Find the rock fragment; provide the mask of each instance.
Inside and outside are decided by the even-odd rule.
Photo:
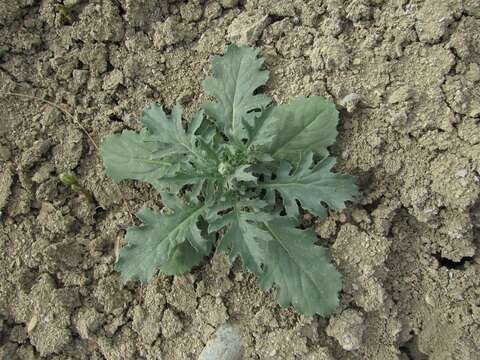
[[[350,113],[354,112],[360,103],[362,98],[361,95],[355,93],[351,93],[342,98],[339,103],[342,106]]]
[[[246,12],[239,15],[228,28],[227,39],[238,44],[249,45],[254,45],[256,41],[260,38],[266,26],[270,24],[270,18],[263,13],[259,12],[258,13],[252,12]]]
[[[239,331],[233,326],[229,324],[225,324],[219,328],[215,334],[215,338],[209,341],[200,355],[199,360],[242,360],[243,348]]]
[[[357,350],[361,347],[364,328],[364,321],[362,315],[358,312],[352,309],[347,309],[339,315],[332,317],[326,331],[329,336],[333,337],[337,340],[344,350],[349,351]]]
[[[448,28],[454,21],[456,16],[458,16],[461,12],[461,1],[457,0],[447,0],[441,1],[431,0],[427,0],[417,15],[416,30],[421,42],[430,43],[438,42],[445,34]]]

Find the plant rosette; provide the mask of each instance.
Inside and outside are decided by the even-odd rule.
[[[257,90],[268,81],[269,73],[261,68],[265,59],[257,57],[260,50],[231,44],[222,57],[216,56],[213,61],[213,76],[203,81],[205,92],[216,100],[203,105],[186,126],[182,121],[182,107],[176,104],[168,116],[157,102],[148,107],[141,118],[144,129],[140,132],[125,130],[106,139],[102,146],[102,155],[107,175],[114,180],[133,179],[149,183],[160,192],[163,204],[170,210],[164,215],[145,208],[136,215],[144,224],[128,228],[125,239],[127,243],[121,250],[115,267],[124,281],[138,279],[143,282],[151,280],[158,270],[171,275],[182,274],[201,263],[216,247],[217,251],[228,251],[232,262],[239,256],[245,269],[257,275],[260,286],[264,289],[277,288],[277,303],[284,307],[293,305],[299,313],[329,315],[338,306],[338,294],[341,289],[341,275],[331,263],[327,248],[316,245],[317,238],[313,229],[299,229],[300,208],[322,219],[327,215],[327,208],[340,209],[359,192],[353,177],[331,172],[336,160],[329,156],[328,147],[334,143],[337,135],[338,113],[334,104],[319,96],[299,97],[288,104],[273,104],[271,99]]]

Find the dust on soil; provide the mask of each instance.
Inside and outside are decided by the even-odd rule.
[[[480,359],[479,173],[480,169],[480,3],[475,0],[293,0],[206,0],[184,1],[144,0],[64,1],[74,7],[64,16],[53,0],[7,0],[0,3],[0,91],[42,96],[69,110],[98,144],[109,134],[125,128],[139,129],[138,117],[143,107],[157,99],[168,108],[180,100],[191,114],[205,98],[200,83],[208,74],[210,57],[232,40],[260,46],[272,76],[266,91],[277,101],[288,101],[298,95],[323,95],[343,106],[339,141],[332,150],[339,159],[338,169],[358,176],[363,193],[358,202],[322,221],[306,220],[329,245],[345,280],[339,309],[330,319],[304,317],[275,305],[274,294],[260,292],[253,277],[242,272],[237,263],[231,269],[224,254],[216,255],[190,275],[174,278],[159,275],[147,286],[132,282],[123,288],[114,270],[115,244],[131,221],[131,212],[145,206],[158,207],[162,202],[150,187],[131,181],[116,187],[103,174],[98,152],[73,119],[45,103],[9,96],[0,96],[0,359],[196,359],[217,328],[227,321],[239,326],[245,346],[245,359]],[[58,174],[71,169],[96,200],[93,204],[58,183]]]

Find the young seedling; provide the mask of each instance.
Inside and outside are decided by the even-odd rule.
[[[73,173],[69,172],[64,172],[59,175],[59,179],[65,186],[69,187],[72,192],[81,194],[90,201],[92,201],[92,196],[90,192],[80,185],[76,177]]]
[[[129,227],[125,237],[127,244],[120,251],[116,268],[124,281],[135,278],[144,282],[150,280],[158,270],[168,274],[185,273],[211,253],[214,246],[220,251],[228,251],[232,262],[239,256],[245,269],[256,274],[262,289],[277,288],[277,302],[282,306],[293,305],[300,313],[327,315],[336,309],[342,278],[330,261],[327,249],[315,244],[317,239],[313,229],[299,229],[300,207],[321,219],[327,215],[326,206],[339,210],[358,193],[353,177],[332,172],[335,161],[326,149],[336,141],[338,114],[334,104],[319,96],[299,97],[288,104],[274,105],[269,97],[257,92],[267,81],[269,73],[261,68],[264,61],[253,48],[230,45],[223,56],[213,59],[213,77],[203,81],[204,90],[216,100],[204,104],[186,127],[182,122],[182,107],[176,104],[168,116],[157,102],[148,107],[140,118],[145,128],[139,133],[130,130],[108,137],[102,145],[102,155],[107,174],[115,180],[132,179],[149,182],[161,193],[163,203],[170,211],[162,215],[148,209],[141,210],[137,215],[144,225]]]
[[[71,15],[72,6],[70,5],[66,5],[62,3],[55,3],[54,6],[56,10],[60,15],[62,23],[63,22],[73,22],[73,19]]]

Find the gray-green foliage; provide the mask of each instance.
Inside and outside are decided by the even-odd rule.
[[[146,208],[136,215],[144,224],[129,228],[126,236],[127,244],[121,251],[116,267],[125,281],[134,278],[144,281],[150,280],[158,270],[172,275],[187,272],[211,253],[214,246],[229,252],[232,262],[239,256],[245,268],[258,276],[261,288],[277,288],[277,300],[281,306],[293,305],[300,313],[325,315],[336,309],[342,278],[330,261],[327,250],[317,245],[314,230],[299,230],[300,207],[319,217],[326,217],[326,207],[340,209],[357,194],[357,188],[352,177],[331,172],[335,160],[328,156],[327,147],[335,142],[338,114],[335,105],[318,96],[296,98],[291,104],[275,105],[267,95],[255,93],[268,80],[268,72],[261,69],[263,62],[256,49],[231,45],[222,56],[213,59],[213,77],[202,82],[206,91],[216,101],[206,103],[187,126],[182,123],[182,108],[177,104],[168,116],[156,102],[146,109],[141,119],[145,129],[139,133],[127,130],[106,139],[101,149],[107,174],[115,180],[134,179],[150,183],[158,190],[168,211],[164,214],[158,214]]]

